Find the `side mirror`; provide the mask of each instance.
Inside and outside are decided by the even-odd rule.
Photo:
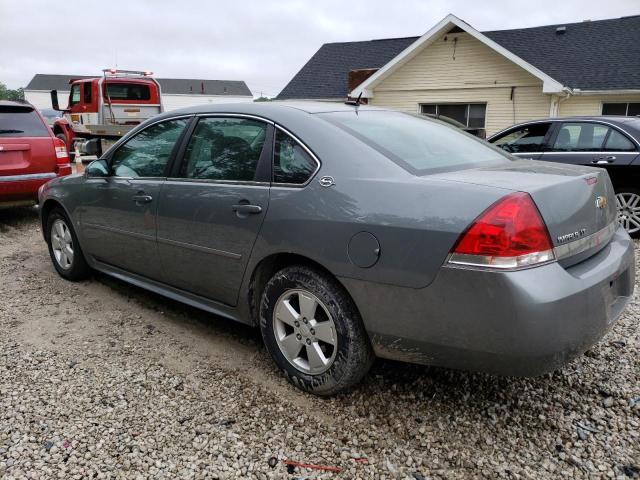
[[[101,178],[108,177],[108,166],[106,160],[95,160],[88,165],[85,170],[85,175],[88,177]]]
[[[86,155],[91,155],[89,156],[95,155],[99,157],[102,155],[102,150],[101,146],[100,139],[90,139],[82,144],[82,153]]]
[[[57,90],[51,90],[50,92],[52,108],[57,111],[62,111],[59,107],[58,95]]]

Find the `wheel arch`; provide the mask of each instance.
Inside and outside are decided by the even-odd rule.
[[[330,277],[336,281],[349,297],[354,304],[355,308],[359,310],[354,299],[342,282],[328,269],[320,263],[306,256],[294,253],[284,252],[271,254],[263,258],[253,269],[250,279],[247,296],[247,300],[252,325],[259,325],[259,313],[260,301],[264,288],[267,283],[277,271],[292,265],[301,265],[316,269]]]
[[[40,212],[41,226],[44,238],[48,241],[48,237],[49,233],[47,226],[47,220],[50,213],[54,208],[58,208],[62,210],[71,222],[71,217],[67,211],[64,207],[59,201],[55,199],[49,198],[40,207]]]

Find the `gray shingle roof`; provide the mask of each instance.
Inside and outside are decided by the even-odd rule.
[[[350,70],[368,68],[379,68],[392,59],[418,38],[410,37],[367,41],[349,42],[324,44],[302,68],[279,94],[277,99],[342,99],[346,97],[348,92],[348,74]]]
[[[640,15],[622,18],[509,30],[483,32],[486,36],[566,86],[586,90],[640,89]],[[382,67],[419,37],[324,44],[278,95],[278,99],[342,99],[346,97],[348,72],[353,69]],[[561,35],[555,34],[558,26],[566,26],[566,32]]]
[[[161,86],[163,93],[170,94],[201,94],[204,85],[204,95],[212,95],[252,96],[251,92],[244,81],[215,80],[193,79],[177,79],[157,78]],[[42,90],[49,91],[54,89],[61,90],[69,90],[69,80],[74,79],[93,78],[93,76],[36,74],[25,88],[27,90]]]

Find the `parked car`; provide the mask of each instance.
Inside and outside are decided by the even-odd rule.
[[[68,154],[63,142],[56,138],[39,112],[31,104],[12,101],[0,101],[0,208],[33,204],[37,203],[37,194],[39,186],[54,178],[69,175],[71,171]]]
[[[519,157],[571,164],[596,166],[605,168],[608,172],[615,189],[619,220],[631,236],[640,237],[640,117],[608,116],[599,117],[584,117],[556,118],[522,123],[502,131],[489,138],[489,142]]]
[[[520,160],[447,124],[427,118],[363,106],[276,102],[220,106],[206,105],[162,114],[140,125],[89,166],[84,175],[52,181],[40,189],[42,227],[55,269],[67,280],[81,280],[92,268],[174,299],[247,324],[259,325],[266,347],[279,367],[296,387],[328,396],[356,384],[365,375],[375,355],[398,360],[515,375],[534,375],[557,368],[599,340],[626,307],[634,288],[634,247],[627,233],[617,224],[614,192],[606,171],[597,168]]]

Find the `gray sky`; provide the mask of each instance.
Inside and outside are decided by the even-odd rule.
[[[449,13],[453,13],[481,31],[600,19],[640,14],[640,0],[447,0],[351,0],[347,1],[327,0],[198,1],[190,0],[104,0],[100,1],[0,0],[0,81],[12,88],[25,86],[35,73],[84,74],[99,74],[103,68],[116,66],[123,68],[152,71],[159,77],[245,80],[254,94],[276,95],[323,43],[421,35]]]

